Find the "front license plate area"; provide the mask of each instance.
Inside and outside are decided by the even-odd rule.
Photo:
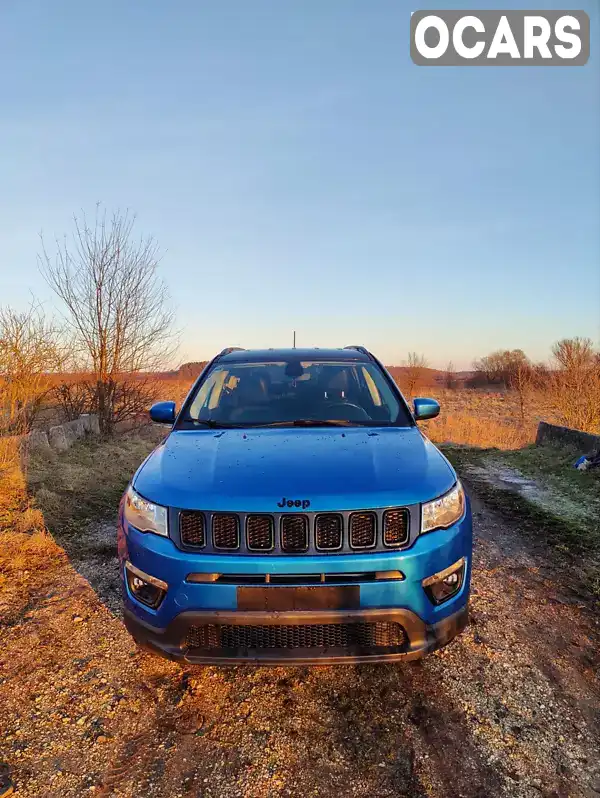
[[[341,586],[307,586],[289,587],[273,586],[257,587],[241,586],[237,587],[237,606],[238,610],[273,611],[278,612],[298,610],[348,610],[360,608],[360,585],[343,585]]]

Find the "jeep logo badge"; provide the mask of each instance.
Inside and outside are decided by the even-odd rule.
[[[304,499],[287,499],[284,496],[281,501],[277,503],[277,506],[282,508],[287,507],[291,508],[294,507],[298,508],[307,509],[310,505],[310,500]]]

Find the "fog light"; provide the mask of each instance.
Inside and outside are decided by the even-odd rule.
[[[446,601],[459,592],[462,586],[463,582],[465,566],[465,558],[461,559],[446,569],[423,580],[422,584],[424,589],[432,603],[438,605]]]
[[[140,570],[127,561],[125,564],[127,583],[131,594],[140,602],[154,609],[158,607],[166,594],[168,587],[167,583]]]

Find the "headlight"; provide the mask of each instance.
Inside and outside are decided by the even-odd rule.
[[[440,497],[434,500],[423,504],[421,516],[421,532],[423,533],[441,528],[446,528],[457,522],[463,515],[465,507],[465,493],[459,480],[454,487],[447,493]]]
[[[135,492],[130,485],[126,493],[124,514],[127,521],[138,530],[142,532],[152,532],[159,535],[167,537],[168,535],[167,512],[166,508],[148,501]]]

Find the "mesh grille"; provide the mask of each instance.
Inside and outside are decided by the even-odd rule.
[[[354,513],[350,519],[350,544],[352,548],[359,549],[371,548],[375,546],[376,542],[376,516],[372,513]]]
[[[213,544],[215,548],[233,550],[239,548],[239,534],[238,517],[235,515],[214,515],[212,521],[212,532]]]
[[[397,546],[405,544],[408,540],[409,525],[408,520],[408,512],[404,509],[393,509],[385,512],[383,525],[384,529],[383,535],[385,544],[389,546]]]
[[[210,649],[288,649],[311,648],[403,648],[406,643],[405,631],[400,624],[393,622],[375,622],[369,623],[312,624],[300,625],[219,625],[211,624],[189,627],[186,643],[189,648]]]
[[[334,514],[329,514],[325,515],[319,515],[316,520],[315,527],[315,544],[318,549],[323,550],[336,550],[342,547],[342,520],[341,516]]]
[[[247,544],[249,549],[261,551],[268,551],[274,548],[273,523],[271,516],[263,516],[255,515],[248,517],[246,526],[247,540]]]
[[[179,519],[181,539],[184,545],[202,547],[205,545],[205,523],[204,516],[201,512],[184,511],[180,513]]]
[[[284,552],[305,552],[308,548],[308,525],[307,518],[303,516],[291,515],[281,519],[281,546]]]

